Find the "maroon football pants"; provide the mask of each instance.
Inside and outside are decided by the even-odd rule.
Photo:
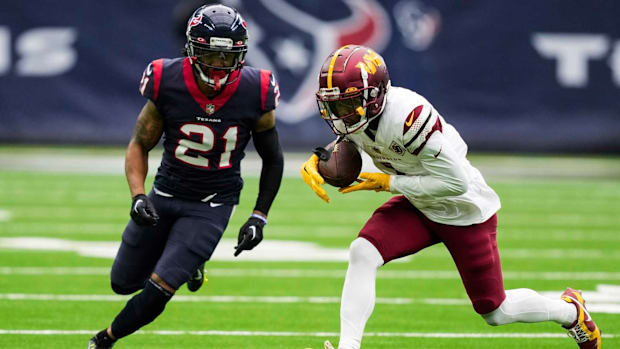
[[[456,265],[467,293],[476,312],[480,314],[488,313],[496,309],[505,298],[501,267],[496,238],[497,230],[497,216],[495,215],[483,223],[466,226],[455,226],[437,223],[428,219],[403,196],[397,196],[392,198],[376,210],[360,232],[359,237],[365,238],[377,248],[386,263],[397,258],[413,254],[427,247],[440,242],[447,247]]]

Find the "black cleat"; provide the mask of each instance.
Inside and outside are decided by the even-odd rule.
[[[107,334],[107,329],[105,329],[101,331],[96,335],[90,339],[88,345],[88,349],[108,349],[112,348],[116,340],[112,340]]]
[[[194,292],[198,291],[204,283],[205,281],[205,273],[204,268],[205,264],[203,263],[204,264],[200,265],[187,282],[187,286],[189,290],[189,291]]]

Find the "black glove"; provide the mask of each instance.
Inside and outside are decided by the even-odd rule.
[[[251,250],[262,241],[263,237],[263,228],[266,223],[262,220],[258,218],[254,217],[250,217],[246,223],[242,226],[239,232],[238,239],[238,244],[235,248],[234,257],[238,256],[243,250]]]
[[[133,198],[132,203],[130,215],[131,217],[137,224],[142,226],[149,225],[153,226],[157,224],[159,217],[155,209],[153,204],[147,196],[143,194],[138,194]]]

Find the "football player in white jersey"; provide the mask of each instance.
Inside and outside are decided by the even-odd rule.
[[[349,264],[343,289],[340,314],[341,320],[339,349],[360,348],[365,325],[373,310],[375,299],[375,282],[377,269],[391,260],[412,254],[437,243],[443,243],[452,256],[474,309],[489,324],[494,326],[516,322],[554,321],[565,327],[581,348],[601,348],[601,333],[588,313],[581,292],[568,288],[557,301],[543,296],[529,289],[504,290],[501,267],[496,239],[497,229],[497,212],[501,206],[498,196],[486,183],[481,174],[466,158],[467,146],[459,134],[424,97],[409,89],[391,86],[386,64],[381,56],[366,46],[348,45],[336,50],[326,59],[319,74],[318,106],[321,114],[338,137],[337,141],[347,138],[369,155],[382,173],[361,173],[359,183],[339,190],[343,193],[365,190],[386,191],[397,194],[375,211],[350,246]],[[317,169],[318,157],[313,155],[300,169],[303,179],[321,199],[328,202],[329,198],[321,186],[324,182]],[[327,341],[324,348],[333,348]]]

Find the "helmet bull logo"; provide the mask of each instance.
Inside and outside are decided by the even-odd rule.
[[[189,27],[193,27],[201,23],[202,19],[202,14],[198,15],[200,16],[193,17],[189,25]]]

